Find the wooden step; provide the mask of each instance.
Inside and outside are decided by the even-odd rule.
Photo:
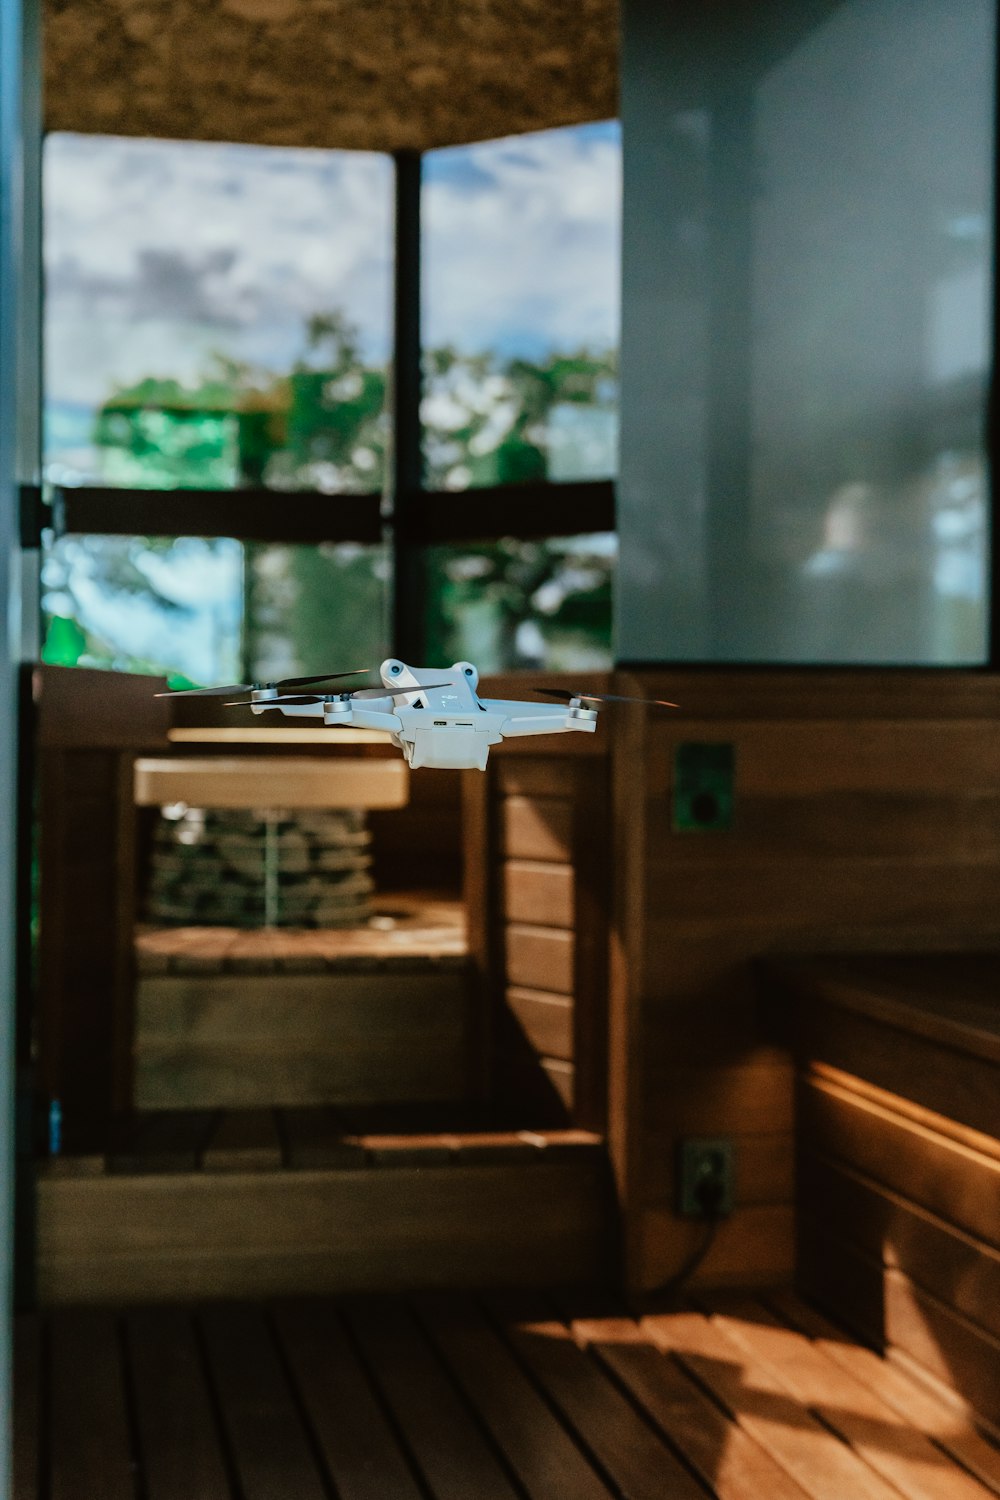
[[[482,1023],[459,901],[423,892],[380,895],[373,924],[348,930],[242,929],[221,927],[145,928],[137,937],[133,1101],[139,1109],[200,1109],[337,1104],[345,1101],[378,1103],[397,1099],[457,1101],[473,1095],[480,1075]]]
[[[185,1109],[336,1104],[342,1101],[457,1100],[468,1096],[479,1073],[476,1060],[479,1030],[471,972],[464,967],[434,971],[393,970],[313,974],[246,974],[149,976],[141,979],[137,988],[134,1051],[134,1101],[143,1109]]]
[[[208,1132],[200,1115],[163,1116],[158,1130],[139,1131],[131,1156],[120,1149],[103,1160],[88,1157],[86,1173],[72,1172],[73,1158],[43,1167],[38,1184],[38,1293],[44,1303],[148,1302],[458,1286],[580,1284],[602,1279],[608,1272],[612,1222],[610,1180],[602,1138],[583,1131],[348,1132],[332,1111],[308,1110],[269,1115],[221,1116]],[[142,1141],[152,1142],[148,1170],[142,1164]],[[176,1149],[171,1151],[169,1120],[177,1127]]]

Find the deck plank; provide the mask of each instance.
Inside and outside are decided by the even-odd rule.
[[[929,1438],[901,1420],[868,1385],[823,1358],[805,1336],[782,1325],[775,1316],[750,1297],[711,1299],[713,1321],[754,1359],[771,1371],[789,1393],[807,1406],[875,1471],[911,1500],[984,1500],[984,1487],[958,1468]]]
[[[601,1307],[598,1315],[572,1316],[572,1304],[567,1310],[575,1338],[593,1351],[665,1437],[719,1500],[804,1500],[806,1493],[766,1450],[724,1414],[677,1362],[652,1345],[634,1320]]]
[[[435,1500],[521,1500],[500,1463],[401,1300],[382,1298],[351,1301],[347,1307],[348,1318],[365,1360],[383,1394]]]
[[[387,1419],[372,1390],[333,1303],[313,1301],[276,1306],[273,1317],[291,1372],[340,1500],[422,1500],[422,1494]]]
[[[657,1345],[674,1355],[713,1394],[730,1416],[784,1468],[813,1500],[897,1500],[900,1493],[878,1476],[799,1402],[769,1370],[758,1363],[702,1313],[646,1314],[640,1325]]]
[[[234,1304],[111,1311],[70,1309],[16,1320],[13,1500],[591,1500],[952,1500],[983,1500],[1000,1495],[1000,1452],[979,1435],[964,1413],[842,1333],[790,1292],[702,1295],[706,1310],[629,1316],[610,1294],[426,1292],[397,1296]]]
[[[210,1393],[190,1314],[182,1309],[166,1308],[129,1312],[124,1325],[139,1447],[142,1459],[144,1500],[227,1500],[232,1493],[222,1454],[221,1438],[213,1418]]]
[[[51,1368],[49,1436],[50,1500],[137,1500],[126,1408],[123,1365],[116,1318],[111,1312],[73,1309],[52,1313],[50,1329]]]
[[[615,1487],[632,1500],[660,1500],[667,1494],[674,1500],[704,1500],[704,1490],[627,1400],[600,1365],[575,1343],[571,1330],[555,1316],[545,1299],[530,1294],[507,1293],[490,1296],[486,1303],[517,1354],[596,1459]]]
[[[866,1384],[904,1420],[917,1426],[992,1492],[1000,1497],[1000,1450],[980,1434],[955,1405],[936,1396],[925,1384],[912,1380],[894,1364],[853,1340],[796,1294],[784,1290],[766,1293],[766,1301],[786,1323],[808,1336],[823,1356]]]
[[[447,1293],[427,1293],[413,1299],[418,1317],[459,1384],[471,1400],[531,1500],[607,1500],[613,1493],[596,1472],[470,1298]]]
[[[316,1462],[262,1310],[254,1306],[233,1304],[205,1309],[200,1318],[229,1447],[238,1479],[240,1500],[328,1500],[329,1490]]]

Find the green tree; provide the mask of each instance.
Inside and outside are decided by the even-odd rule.
[[[308,320],[303,355],[287,376],[217,355],[193,387],[151,376],[112,394],[95,417],[95,433],[110,481],[140,487],[228,488],[249,485],[329,491],[334,506],[337,492],[380,492],[387,476],[386,372],[364,360],[357,328],[338,310]],[[426,354],[425,455],[428,487],[456,489],[546,479],[557,469],[559,418],[574,411],[610,414],[615,407],[615,355],[581,350],[532,362],[442,348]],[[481,642],[484,667],[535,664],[540,654],[588,661],[608,652],[611,560],[576,543],[511,543],[439,552],[430,561],[434,584],[427,623],[434,659],[463,655],[470,635]],[[262,676],[354,666],[359,652],[375,660],[385,631],[384,581],[381,558],[362,548],[252,547],[245,548],[244,669]],[[103,641],[89,628],[81,574],[55,558],[48,583],[51,619],[47,652],[73,655],[65,624],[76,620],[86,642],[78,659],[142,669],[117,643]],[[143,557],[174,546],[165,539],[107,549],[89,558],[88,581],[111,595],[155,597],[166,621],[180,606],[158,592],[141,565]],[[167,637],[158,671],[174,667]],[[540,623],[533,637],[521,627],[532,616]]]

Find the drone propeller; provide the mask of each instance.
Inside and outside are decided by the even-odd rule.
[[[230,684],[230,685],[174,690],[156,694],[155,696],[172,698],[192,696],[225,697],[234,692],[249,691],[266,687],[273,687],[279,689],[301,687],[357,675],[364,675],[368,669],[354,669],[348,672],[318,676],[286,678],[273,683]]]
[[[677,704],[672,702],[602,693],[589,693],[578,691],[568,691],[564,689],[552,687],[531,689],[532,691],[545,696],[551,696],[568,701],[577,700],[601,703],[633,703],[672,708],[679,708]]]
[[[401,697],[419,693],[423,690],[451,686],[450,682],[435,683],[396,687],[363,688],[348,693],[332,695],[352,700],[377,699],[388,697]],[[247,706],[252,704],[263,707],[300,706],[321,703],[327,700],[331,695],[314,694],[286,695],[275,698],[263,700],[241,699],[226,704],[225,706]]]

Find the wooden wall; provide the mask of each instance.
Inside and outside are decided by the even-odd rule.
[[[458,891],[462,880],[461,772],[447,770],[424,770],[409,777],[407,804],[401,808],[369,812],[367,821],[372,833],[373,874],[378,891],[393,891],[407,888]],[[398,757],[400,753],[390,746],[392,755]]]
[[[137,752],[164,747],[167,724],[166,702],[153,697],[162,680],[96,671],[45,666],[36,669],[35,684],[39,852],[39,1010],[37,1028],[39,1086],[44,1098],[61,1102],[64,1142],[69,1149],[84,1149],[101,1137],[113,1112],[129,1106],[136,848],[131,765]]]
[[[614,749],[615,912],[612,938],[610,1140],[625,1217],[626,1276],[633,1287],[651,1288],[676,1272],[702,1230],[672,1213],[674,1150],[684,1135],[732,1136],[737,1152],[737,1211],[723,1226],[700,1274],[706,1283],[787,1281],[793,1272],[793,1068],[787,1051],[761,1041],[753,958],[770,953],[987,949],[1000,941],[1000,796],[995,717],[1000,689],[998,678],[976,673],[684,669],[619,673],[616,691],[677,700],[680,711],[630,709],[617,716]],[[682,742],[732,744],[735,754],[735,810],[729,831],[676,833],[670,824],[675,750]]]
[[[801,1289],[841,1322],[903,1362],[950,1387],[996,1430],[1000,1430],[1000,1014],[998,956],[974,963],[963,957],[923,955],[920,959],[816,963],[778,968],[766,981],[779,997],[798,1062],[797,1277]]]
[[[484,977],[495,1020],[491,1088],[493,1096],[526,1124],[555,1124],[569,1120],[588,1129],[603,1130],[606,1118],[608,923],[610,894],[609,735],[603,724],[596,733],[510,740],[493,750],[488,773],[466,772],[466,845],[469,863],[467,895],[471,947]],[[531,678],[486,683],[480,692],[493,697],[530,697]]]

